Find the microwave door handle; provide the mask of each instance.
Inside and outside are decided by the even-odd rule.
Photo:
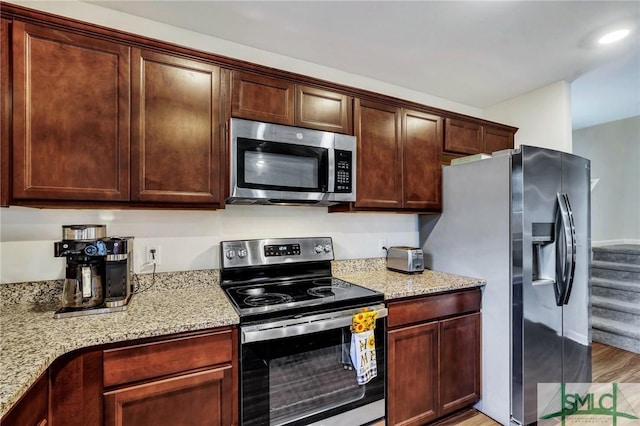
[[[335,193],[335,177],[336,173],[335,168],[335,149],[328,149],[328,179],[327,183],[328,187],[328,191],[327,192],[331,193]]]

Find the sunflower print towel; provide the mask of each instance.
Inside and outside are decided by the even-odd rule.
[[[364,312],[354,315],[351,328],[352,334],[350,355],[352,363],[356,371],[356,377],[359,385],[364,385],[377,376],[377,368],[374,332],[377,313],[375,310],[370,312]]]

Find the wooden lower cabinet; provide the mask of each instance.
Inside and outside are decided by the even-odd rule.
[[[387,352],[388,362],[388,394],[387,399],[388,403],[387,424],[392,425],[416,425],[423,424],[438,417],[438,326],[437,322],[432,322],[389,331]]]
[[[104,393],[105,425],[133,426],[142,425],[233,425],[232,417],[231,394],[233,390],[232,369],[230,365],[219,368],[215,368],[127,387]]]
[[[102,423],[102,350],[93,350],[88,352],[74,353],[64,355],[56,360],[49,369],[49,384],[50,388],[49,401],[51,425],[75,426],[96,425]]]
[[[480,289],[465,291],[389,303],[387,362],[387,425],[424,425],[478,402],[480,395]]]
[[[233,328],[148,342],[104,351],[104,422],[105,426],[148,425],[214,425],[227,426],[236,425],[238,416],[237,401],[237,369],[233,367],[237,362],[237,332]]]
[[[439,322],[440,356],[440,366],[439,370],[440,380],[440,415],[445,415],[477,402],[480,396],[480,326],[481,321],[480,312],[445,320]]]
[[[3,417],[0,423],[4,426],[45,426],[49,424],[48,407],[48,372],[45,372],[10,411]]]
[[[9,411],[0,421],[3,426],[74,426],[117,425],[121,426],[164,425],[195,425],[238,426],[238,337],[236,328],[224,327],[210,330],[147,339],[102,347],[89,348],[66,354],[55,360],[45,373]]]

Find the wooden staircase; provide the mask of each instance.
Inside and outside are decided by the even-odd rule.
[[[592,318],[592,340],[640,354],[640,245],[622,244],[593,248],[593,260],[591,266]]]

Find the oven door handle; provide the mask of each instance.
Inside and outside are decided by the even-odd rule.
[[[350,311],[332,315],[317,315],[298,319],[294,322],[288,320],[263,324],[244,326],[241,327],[241,335],[242,343],[249,343],[273,340],[331,330],[351,326],[355,314],[359,313],[359,311]],[[377,315],[376,320],[387,317],[389,311],[384,306],[376,309]]]

